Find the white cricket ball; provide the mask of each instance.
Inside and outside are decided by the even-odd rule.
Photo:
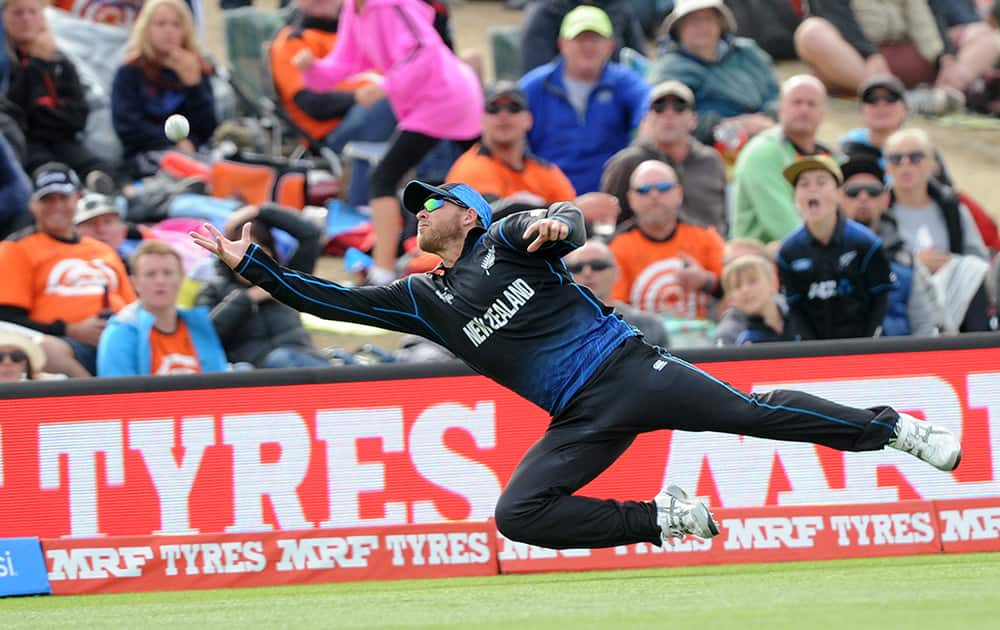
[[[179,114],[175,114],[168,117],[164,125],[164,131],[167,138],[174,143],[179,142],[187,138],[190,130],[190,125],[188,119],[184,116]]]

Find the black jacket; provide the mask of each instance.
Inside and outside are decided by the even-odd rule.
[[[8,99],[19,108],[18,117],[28,143],[59,143],[75,141],[77,134],[85,128],[89,112],[84,89],[74,64],[57,50],[53,59],[49,61],[17,53],[12,61]]]
[[[282,268],[253,245],[235,270],[288,305],[324,318],[357,322],[399,332],[417,334],[442,345],[474,369],[556,415],[626,338],[639,334],[592,295],[588,289],[574,283],[560,258],[586,239],[581,211],[567,202],[554,204],[547,210],[517,213],[494,223],[486,231],[478,228],[468,232],[462,253],[453,268],[440,267],[440,273],[414,274],[386,286],[352,289]],[[544,215],[565,222],[571,227],[567,239],[545,244],[535,253],[525,251],[532,239],[522,237],[527,226]]]
[[[249,286],[227,267],[219,262],[219,275],[202,289],[197,298],[197,304],[211,307],[211,318],[230,362],[248,362],[260,367],[268,353],[280,346],[312,348],[310,336],[303,326],[298,312],[272,299],[255,305],[245,293]],[[319,229],[296,213],[275,207],[263,206],[257,219],[268,225],[285,231],[298,240],[297,248],[289,261],[290,270],[311,272],[321,251]]]
[[[867,228],[840,215],[833,236],[828,244],[822,244],[803,226],[784,240],[777,256],[781,285],[788,304],[791,335],[803,339],[831,339],[873,336],[884,320],[888,306],[888,293],[894,286],[889,264],[880,239]]]

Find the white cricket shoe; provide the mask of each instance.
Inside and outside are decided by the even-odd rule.
[[[657,496],[654,500],[657,512],[657,522],[660,527],[663,540],[668,541],[672,538],[682,539],[686,534],[692,534],[701,538],[710,538],[719,534],[719,528],[712,515],[705,504],[695,499],[690,499],[687,493],[676,485],[668,485]]]
[[[889,440],[888,445],[898,450],[911,454],[943,471],[953,471],[960,464],[962,453],[961,444],[954,434],[946,428],[923,421],[904,413],[900,413],[894,436]]]

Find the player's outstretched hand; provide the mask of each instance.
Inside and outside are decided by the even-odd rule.
[[[537,221],[528,226],[523,235],[523,239],[528,239],[535,235],[535,239],[528,246],[526,250],[529,253],[537,251],[544,243],[551,241],[560,241],[568,237],[570,229],[566,223],[557,219],[546,218]]]
[[[212,236],[207,236],[198,232],[189,232],[189,235],[196,244],[219,257],[223,262],[231,268],[235,268],[241,261],[252,242],[251,237],[251,222],[243,224],[240,239],[235,241],[226,238],[215,226],[207,223],[202,227]]]

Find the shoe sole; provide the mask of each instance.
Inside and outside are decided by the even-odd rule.
[[[699,509],[697,511],[697,519],[702,530],[708,529],[709,535],[700,537],[704,538],[711,538],[717,536],[720,532],[718,525],[711,513],[703,503],[699,503]]]
[[[708,531],[709,535],[705,536],[695,535],[704,539],[711,538],[717,536],[720,532],[718,525],[713,516],[707,507],[703,502],[697,501],[697,509],[694,514],[701,531]],[[671,485],[666,489],[667,494],[677,499],[684,501],[690,501],[689,495],[677,485]]]
[[[946,469],[941,469],[947,471],[953,471],[957,469],[962,460],[962,454],[961,449],[956,458],[954,463],[951,467]]]

